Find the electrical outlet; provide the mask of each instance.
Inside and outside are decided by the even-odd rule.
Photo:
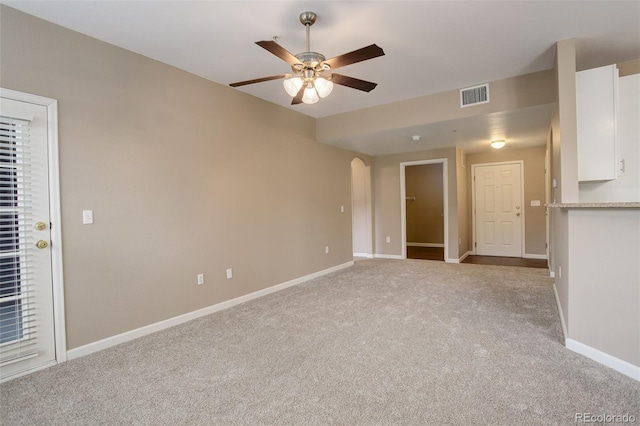
[[[202,273],[197,275],[197,284],[200,285],[204,284],[204,273],[203,275]]]
[[[391,241],[391,240],[390,236],[387,236],[386,239],[386,243],[390,243]]]
[[[344,206],[341,206],[340,209],[341,213],[344,213]]]
[[[329,246],[326,246],[325,249],[325,253],[328,254],[329,252]]]
[[[229,267],[226,271],[226,275],[227,279],[231,279],[233,276],[232,269],[230,268]]]

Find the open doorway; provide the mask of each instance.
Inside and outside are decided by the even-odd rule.
[[[448,236],[447,187],[447,166],[446,159],[435,159],[401,163],[401,208],[403,247],[403,257],[434,260],[445,260],[448,256],[447,240]]]
[[[359,158],[354,158],[351,163],[352,191],[352,225],[353,257],[362,257],[373,258],[372,216],[371,181],[371,167]]]

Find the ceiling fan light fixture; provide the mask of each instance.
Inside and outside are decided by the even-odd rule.
[[[291,97],[295,97],[301,88],[303,84],[303,79],[297,75],[292,77],[288,78],[283,81],[283,85],[286,91]]]
[[[313,83],[309,82],[306,87],[302,98],[302,102],[306,104],[314,104],[318,102],[319,98],[318,94],[316,90],[313,85]]]
[[[491,142],[491,147],[493,147],[495,149],[500,149],[504,147],[505,145],[506,144],[504,140],[495,140]]]
[[[332,92],[333,88],[333,82],[323,77],[317,77],[314,82],[315,87],[320,98],[324,98],[328,96]]]

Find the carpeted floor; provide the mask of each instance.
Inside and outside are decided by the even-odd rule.
[[[355,266],[191,322],[2,384],[0,388],[1,424],[6,425],[174,425],[325,424],[370,425],[410,424],[417,425],[470,424],[574,424],[576,413],[633,415],[640,423],[640,383],[564,348],[552,285],[544,269],[458,264],[419,260],[358,260]]]

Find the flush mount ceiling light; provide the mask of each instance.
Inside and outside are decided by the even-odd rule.
[[[419,135],[414,135],[411,137],[413,141],[419,141],[421,138],[421,136]]]
[[[332,70],[355,63],[375,58],[384,55],[384,51],[378,46],[374,44],[327,60],[324,55],[316,52],[311,52],[310,45],[310,27],[315,23],[317,15],[313,12],[304,12],[299,16],[300,22],[306,27],[306,51],[295,55],[286,50],[275,41],[260,41],[255,43],[267,50],[289,64],[293,73],[277,75],[239,82],[230,84],[231,88],[271,80],[284,79],[283,83],[285,91],[292,97],[292,105],[303,103],[308,104],[314,104],[331,93],[334,84],[340,85],[367,92],[373,90],[378,84],[331,72]]]
[[[500,149],[504,147],[506,143],[505,142],[504,140],[496,140],[491,142],[491,147],[495,148],[496,149]]]

